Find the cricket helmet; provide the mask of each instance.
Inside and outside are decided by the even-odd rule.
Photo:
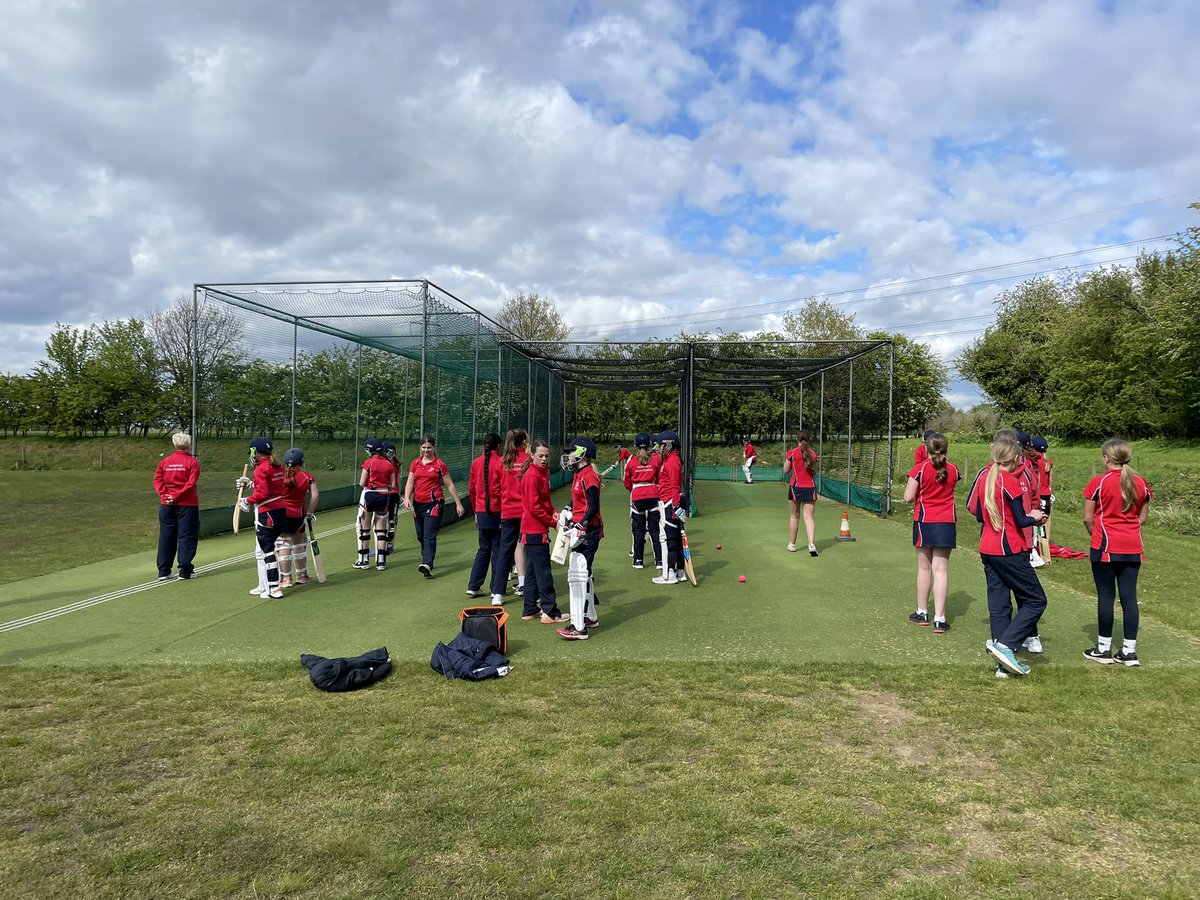
[[[261,436],[251,440],[249,444],[249,448],[259,455],[270,455],[273,449],[273,444],[268,438]]]
[[[681,442],[678,434],[672,431],[663,431],[658,436],[660,443],[671,442],[674,447],[678,448]]]
[[[396,446],[393,442],[387,441],[382,441],[382,448],[385,456],[386,456],[390,459],[395,459],[396,455]]]
[[[1022,448],[1027,448],[1031,447],[1031,436],[1028,431],[1018,430],[1017,433],[1017,441]]]
[[[376,453],[384,451],[384,444],[379,438],[368,438],[365,442],[365,448],[368,453]]]
[[[634,443],[635,448],[642,449],[649,449],[652,445],[653,442],[651,437],[648,433],[642,432],[638,432],[635,436]]]
[[[284,454],[284,464],[288,466],[301,466],[304,462],[304,453],[302,449],[298,448],[291,448]]]
[[[590,438],[578,437],[571,441],[560,459],[561,468],[565,470],[576,468],[582,461],[589,459],[594,460],[597,455],[597,449],[595,444]]]
[[[1048,441],[1044,436],[1038,435],[1034,435],[1031,442],[1033,449],[1038,452],[1043,453],[1048,450]]]

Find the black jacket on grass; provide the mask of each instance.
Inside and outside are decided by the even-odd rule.
[[[460,633],[447,645],[439,642],[433,652],[430,663],[432,668],[449,679],[460,678],[479,680],[506,675],[510,667],[509,659],[497,651],[491,644]]]
[[[305,654],[300,657],[301,662],[309,671],[311,681],[317,688],[332,692],[345,692],[368,686],[387,676],[392,667],[387,649],[383,647],[354,658],[326,658],[317,655]]]

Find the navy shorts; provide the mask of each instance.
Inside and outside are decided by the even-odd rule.
[[[362,494],[361,502],[364,509],[372,513],[386,513],[388,510],[389,496],[388,492],[367,491]]]
[[[919,522],[913,521],[913,546],[921,548],[945,548],[952,549],[956,547],[956,523],[939,523]]]
[[[284,534],[297,534],[302,533],[305,529],[305,520],[303,516],[289,516],[285,518],[282,530]]]
[[[792,501],[801,502],[815,502],[816,498],[816,486],[807,488],[803,487],[789,486],[788,499]]]

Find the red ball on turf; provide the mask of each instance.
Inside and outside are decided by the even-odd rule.
[[[739,576],[738,581],[742,583],[746,582],[746,578],[744,575],[740,575],[742,576]]]
[[[720,550],[721,550],[721,543],[720,545],[719,543],[715,545],[715,549]]]

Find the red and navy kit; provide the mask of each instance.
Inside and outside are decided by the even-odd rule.
[[[521,534],[521,543],[547,543],[549,529],[557,522],[558,512],[552,504],[548,468],[531,463],[520,481],[522,497]]]
[[[1052,476],[1053,462],[1043,452],[1038,459],[1038,488],[1039,496],[1043,498],[1049,498],[1052,492]]]
[[[387,492],[395,474],[396,468],[392,461],[382,456],[372,455],[363,462],[362,470],[368,473],[364,486],[368,490]]]
[[[955,487],[960,477],[959,471],[954,464],[947,462],[945,483],[937,481],[937,469],[928,461],[913,465],[907,476],[918,481],[918,491],[914,506],[913,522],[944,523],[956,523],[956,512],[954,498]]]
[[[275,463],[271,457],[267,456],[259,461],[254,471],[254,492],[246,500],[249,504],[257,506],[259,513],[268,512],[285,508],[284,498],[285,484],[284,486],[285,469],[281,464]]]
[[[468,495],[474,514],[485,514],[500,515],[501,509],[502,456],[497,452],[492,451],[478,457],[472,463],[468,483]],[[484,474],[485,460],[487,471],[486,483]]]
[[[501,479],[501,519],[512,519],[521,518],[523,514],[522,495],[521,485],[522,481],[521,469],[530,454],[523,448],[516,451],[512,465],[502,468]]]
[[[401,479],[402,465],[399,459],[387,459],[392,464],[394,472],[395,482],[389,490],[389,495],[394,495],[398,497],[401,492]]]
[[[305,503],[311,487],[316,482],[311,473],[302,469],[293,473],[294,482],[291,487],[284,485],[283,497],[286,514],[289,518],[299,518],[305,516]]]
[[[928,460],[928,448],[926,444],[922,442],[914,451],[914,467]]]
[[[749,460],[756,457],[756,451],[754,445],[748,441],[744,445],[744,459]]]
[[[1152,499],[1152,493],[1145,479],[1135,475],[1136,502],[1128,511],[1124,510],[1124,498],[1121,488],[1121,469],[1111,469],[1090,480],[1083,492],[1083,497],[1096,503],[1091,545],[1093,562],[1141,562],[1144,558],[1140,518],[1141,509]]]
[[[431,460],[427,462],[421,457],[415,458],[410,467],[409,471],[414,477],[413,503],[432,503],[443,500],[442,480],[449,472],[448,468],[442,460],[436,456]]]
[[[1027,529],[1036,523],[1025,513],[1025,489],[1020,480],[1013,474],[1002,470],[996,482],[995,493],[1000,529],[995,528],[984,499],[987,475],[993,463],[979,471],[967,500],[967,509],[983,524],[978,553],[987,556],[1006,556],[1029,553],[1030,547]]]
[[[683,468],[679,453],[673,452],[661,457],[658,482],[658,497],[665,504],[678,508],[681,502],[683,475]]]
[[[641,500],[657,500],[659,496],[658,491],[658,480],[661,461],[659,455],[655,454],[649,457],[644,464],[635,458],[626,466],[624,474],[624,482],[626,489],[630,491],[632,503]]]
[[[162,503],[166,503],[167,496],[171,497],[173,506],[198,506],[198,495],[196,486],[200,472],[200,462],[190,453],[176,451],[160,461],[155,472],[153,483]]]
[[[603,523],[600,511],[600,477],[592,465],[585,465],[575,471],[572,484],[572,522],[576,525],[582,524],[588,536],[594,534],[603,538]]]
[[[789,486],[793,488],[800,488],[815,489],[814,477],[808,470],[805,464],[801,447],[795,447],[788,451],[786,459],[791,461],[791,469]],[[813,468],[815,469],[819,458],[818,454],[810,449],[808,454]]]
[[[624,447],[622,447],[618,450],[617,457],[617,465],[623,466],[631,459],[633,455],[631,451]]]

